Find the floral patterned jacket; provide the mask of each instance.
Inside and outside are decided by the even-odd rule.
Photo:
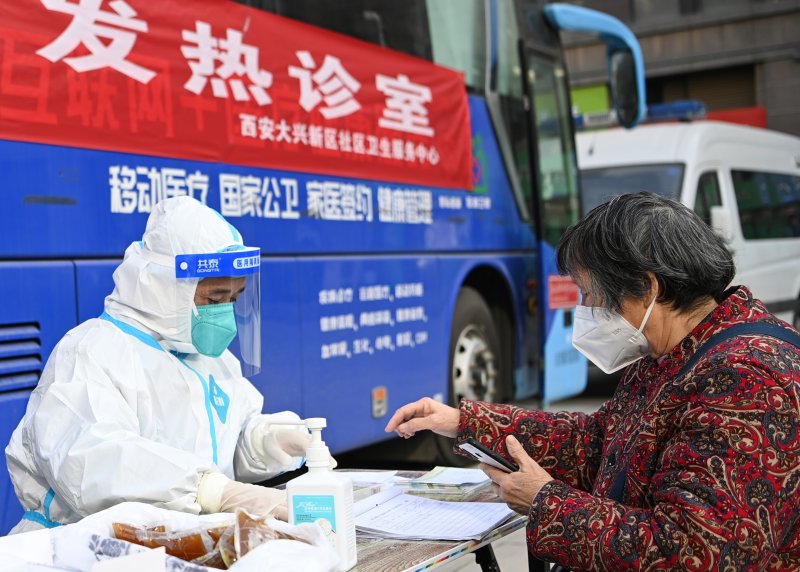
[[[675,376],[702,344],[714,334],[737,323],[764,321],[792,328],[772,315],[745,287],[738,287],[667,355],[657,359],[646,357],[627,368],[613,397],[594,414],[530,411],[513,406],[462,400],[457,444],[471,436],[508,457],[503,441],[506,435],[515,434],[530,455],[556,479],[543,486],[531,504],[527,528],[527,544],[532,555],[577,570],[800,570],[800,349],[771,337],[741,335],[715,346],[680,378]],[[621,503],[607,498],[619,474],[626,473]]]

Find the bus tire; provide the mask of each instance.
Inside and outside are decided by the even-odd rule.
[[[501,375],[508,376],[508,372],[501,372],[504,364],[500,333],[490,308],[478,291],[470,287],[464,287],[459,291],[452,322],[449,348],[448,389],[448,404],[457,408],[461,399],[479,400],[492,402],[500,400],[505,395]],[[453,439],[436,436],[440,461],[452,465],[461,466],[475,463],[453,452]]]

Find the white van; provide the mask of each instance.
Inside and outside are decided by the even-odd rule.
[[[647,190],[677,199],[694,210],[727,239],[734,254],[737,270],[734,284],[746,284],[775,314],[800,327],[800,138],[768,130],[712,121],[643,125],[631,130],[615,129],[577,133],[578,164],[581,170],[583,213],[621,193]]]

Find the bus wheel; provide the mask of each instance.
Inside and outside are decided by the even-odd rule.
[[[450,347],[449,392],[448,401],[450,405],[457,407],[461,399],[479,400],[492,402],[497,401],[500,396],[500,363],[502,355],[498,330],[489,307],[481,295],[474,288],[464,287],[459,292],[451,327]],[[452,449],[453,439],[437,436],[437,445],[441,460],[449,464],[461,465],[470,464],[469,460],[455,454]]]

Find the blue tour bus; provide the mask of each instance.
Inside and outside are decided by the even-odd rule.
[[[465,78],[470,119],[474,189],[404,187],[430,196],[430,209],[421,224],[382,224],[378,218],[344,224],[309,216],[308,194],[299,193],[298,217],[290,221],[231,217],[249,244],[262,248],[262,372],[251,380],[265,396],[266,411],[294,410],[302,416],[328,417],[325,438],[334,453],[386,440],[384,425],[395,407],[427,395],[453,404],[461,397],[497,401],[538,396],[544,403],[581,392],[586,382],[586,362],[570,344],[572,289],[555,279],[553,248],[563,230],[578,219],[580,208],[570,100],[559,29],[595,32],[608,41],[611,90],[622,122],[631,125],[641,117],[644,101],[641,56],[634,37],[618,21],[587,9],[532,0],[337,0],[243,0],[244,4],[415,56],[461,71]],[[294,179],[302,191],[311,181],[348,182],[340,177],[19,141],[0,139],[0,163],[5,174],[0,249],[0,292],[5,303],[0,312],[0,442],[7,444],[53,347],[68,329],[102,312],[104,298],[113,288],[112,273],[129,243],[140,238],[148,213],[120,216],[108,208],[109,178],[120,163],[163,171],[176,168],[208,174],[207,204],[220,210],[220,175],[225,172]],[[0,533],[5,534],[22,514],[6,472],[0,473]],[[385,182],[360,178],[361,187],[374,195]],[[11,49],[0,50],[0,67],[5,65]],[[15,95],[0,86],[0,102]]]

